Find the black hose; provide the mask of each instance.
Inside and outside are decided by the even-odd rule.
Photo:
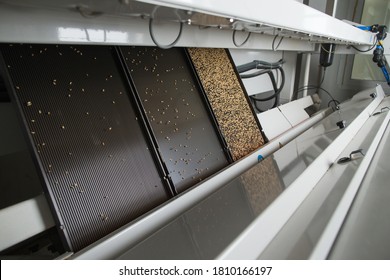
[[[282,67],[278,67],[280,68],[276,68],[281,72],[281,84],[279,88],[278,89],[277,84],[273,73],[271,70],[267,70],[261,73],[264,74],[268,74],[272,83],[273,88],[274,90],[274,94],[264,98],[259,98],[251,96],[250,97],[256,109],[260,112],[264,112],[264,110],[262,110],[257,106],[257,102],[263,102],[275,99],[274,103],[271,108],[274,108],[278,106],[280,102],[280,93],[284,86],[285,82],[285,73]]]
[[[285,60],[281,59],[280,60],[274,63],[270,63],[265,61],[257,60],[241,65],[237,66],[237,71],[240,73],[255,69],[276,69],[282,66],[283,63],[284,65],[284,61]]]
[[[280,93],[284,86],[285,82],[285,73],[282,67],[285,61],[281,59],[274,63],[259,60],[255,60],[251,62],[238,66],[237,65],[237,70],[240,74],[241,78],[244,79],[256,77],[264,74],[268,74],[270,78],[273,87],[274,93],[267,97],[261,98],[250,96],[250,99],[253,103],[255,107],[259,112],[264,112],[257,106],[257,102],[263,102],[275,99],[274,103],[271,108],[274,108],[278,106],[280,102]],[[281,84],[278,89],[277,84],[274,74],[273,74],[272,70],[279,70],[281,74]],[[261,70],[253,73],[247,74],[241,74],[242,73],[254,69],[261,69]]]
[[[242,74],[241,73],[240,78],[244,79],[256,77],[267,73],[268,72],[270,72],[270,70],[264,70],[266,69],[262,70],[249,74]]]
[[[263,73],[265,74],[266,72],[270,77],[274,90],[274,94],[268,97],[263,98],[251,97],[252,99],[257,101],[262,102],[270,100],[274,98],[278,99],[279,102],[279,95],[284,86],[285,82],[285,73],[282,67],[279,67],[278,70],[280,71],[281,75],[281,84],[279,88],[277,88],[277,86],[275,78],[272,71],[270,70],[269,70]]]

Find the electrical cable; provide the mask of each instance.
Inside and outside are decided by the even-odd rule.
[[[285,37],[281,37],[281,38],[278,43],[275,49],[275,43],[276,39],[279,37],[279,34],[278,34],[276,35],[275,36],[272,43],[272,50],[275,51],[278,49],[284,38]]]
[[[330,100],[328,103],[328,107],[330,107],[330,104],[333,102],[335,106],[335,108],[332,107],[333,110],[336,110],[338,105],[340,104],[340,102],[336,100]]]
[[[325,48],[324,47],[322,43],[321,45],[321,49],[327,53],[330,54],[334,54],[335,52],[336,51],[331,52],[333,51],[329,51]]]
[[[328,94],[328,95],[332,100],[336,100],[333,97],[328,91],[321,87],[314,85],[305,85],[307,86],[300,87],[296,92],[296,93],[300,92],[304,90],[308,90],[319,89],[323,91]]]
[[[247,74],[242,74],[239,76],[243,79],[246,79],[255,77],[265,74],[271,70],[269,70],[264,69],[253,73]]]
[[[283,87],[284,87],[285,79],[285,73],[282,67],[277,69],[280,71],[282,79],[280,87],[278,89],[277,84],[275,78],[272,71],[270,71],[270,70],[266,72],[270,77],[274,90],[274,94],[273,94],[270,96],[263,98],[259,98],[251,96],[254,100],[261,102],[270,100],[277,97],[280,93]],[[258,94],[260,94],[259,92]]]
[[[272,63],[264,61],[256,60],[237,67],[238,72],[240,73],[240,77],[243,79],[251,78],[266,74],[268,74],[271,81],[274,93],[272,95],[262,98],[251,96],[249,97],[257,111],[262,112],[264,111],[259,108],[257,102],[263,102],[275,99],[274,103],[271,108],[273,108],[279,105],[280,99],[280,93],[285,83],[285,73],[282,66],[285,62],[282,58],[278,62]],[[276,70],[276,74],[281,73],[281,84],[278,89],[278,83],[275,78],[274,74],[272,70]],[[261,69],[253,73],[245,74],[241,74],[245,72],[254,69]],[[258,93],[257,95],[262,93]]]
[[[350,45],[352,48],[360,52],[368,52],[375,48],[376,44],[377,46],[378,41],[376,37],[375,38],[375,42],[369,49],[365,50],[361,50],[356,47],[352,45]]]
[[[313,85],[307,85],[302,87],[301,87],[296,90],[294,94],[295,94],[304,90],[321,90],[327,94],[331,99],[328,103],[328,108],[332,102],[333,104],[334,102],[335,108],[332,107],[333,110],[336,110],[338,105],[341,103],[333,97],[328,91],[323,88],[319,86]]]
[[[153,18],[150,18],[149,21],[149,30],[150,36],[152,40],[156,46],[162,49],[167,49],[171,48],[176,45],[176,44],[179,40],[182,34],[183,26],[183,22],[180,21],[180,27],[178,35],[175,40],[171,43],[167,45],[162,45],[158,43],[154,36],[153,30],[152,25],[153,27]]]
[[[254,61],[258,64],[257,65],[263,66],[263,65],[276,67],[280,66],[286,62],[282,59],[281,59],[274,63],[272,63],[265,61],[260,60],[256,60]]]
[[[272,63],[264,61],[259,60],[255,60],[251,62],[241,65],[237,66],[237,70],[240,74],[250,70],[257,69],[275,69],[282,66],[285,62],[283,59],[280,59],[279,61]]]
[[[252,33],[250,31],[248,34],[246,38],[241,44],[237,44],[235,36],[237,31],[238,30],[234,30],[232,36],[232,40],[234,45],[239,48],[240,47],[241,47],[245,44],[247,43],[250,38]]]
[[[256,101],[255,101],[250,97],[251,102],[252,100],[253,105],[256,109],[258,112],[259,113],[263,112],[262,109],[260,109],[257,105]]]
[[[322,67],[323,69],[323,73],[322,78],[319,85],[320,86],[323,84],[326,72],[327,67],[326,69],[326,67]]]
[[[271,108],[275,108],[278,104],[278,102],[274,95],[274,94],[268,97],[262,99],[254,97],[255,96],[250,96],[250,99],[255,107],[259,113],[264,112],[264,110],[260,109],[258,106],[257,102],[263,102],[274,99],[275,97],[275,100]],[[272,82],[274,90],[275,92],[275,84],[276,83]],[[273,73],[270,70],[271,74]],[[273,81],[275,81],[274,78]]]
[[[276,96],[275,94],[277,91],[278,90],[276,86],[276,81],[272,72],[273,71],[267,71],[267,73],[270,77],[273,86],[274,92],[274,94],[273,94],[269,96],[264,98],[260,98],[252,96],[251,95],[251,99],[252,99],[259,102],[263,102],[271,100],[275,98]],[[260,94],[259,92],[258,94],[254,94],[256,95]]]
[[[260,112],[265,112],[257,106],[257,102],[263,102],[275,99],[275,100],[271,108],[274,108],[278,106],[280,102],[280,93],[284,86],[285,82],[285,73],[282,67],[277,68],[277,70],[279,70],[281,74],[281,84],[279,88],[277,87],[277,83],[273,74],[272,70],[267,70],[262,73],[263,74],[268,74],[270,78],[273,87],[274,93],[271,95],[267,97],[262,98],[251,96],[250,97],[256,109]]]

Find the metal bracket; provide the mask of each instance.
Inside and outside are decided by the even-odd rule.
[[[336,123],[336,125],[341,129],[345,128],[346,126],[346,121],[344,120],[342,120]]]
[[[337,163],[340,164],[349,162],[357,158],[358,158],[359,153],[361,156],[365,156],[365,152],[364,154],[363,149],[357,149],[359,150],[355,150],[350,153],[349,157],[343,157],[338,160]]]
[[[380,109],[382,110],[379,112],[375,112],[372,116],[378,115],[386,111],[389,111],[390,109],[388,106],[386,106]]]

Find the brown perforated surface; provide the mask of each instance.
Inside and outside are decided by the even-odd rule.
[[[237,160],[247,155],[264,144],[264,140],[252,110],[249,104],[243,88],[236,73],[226,49],[189,48],[188,51],[208,98],[224,137],[234,160]]]

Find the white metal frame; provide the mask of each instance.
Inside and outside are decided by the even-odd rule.
[[[0,43],[38,43],[61,44],[69,43],[78,44],[138,45],[147,46],[153,46],[154,44],[150,37],[148,27],[148,21],[139,17],[120,17],[116,18],[106,15],[102,15],[97,18],[86,18],[68,10],[47,10],[37,7],[31,7],[19,10],[11,6],[1,6],[0,13]],[[201,29],[197,26],[184,25],[182,35],[176,46],[181,47],[205,47],[228,48],[236,48],[232,40],[232,30],[221,30],[214,28]],[[253,34],[248,42],[243,48],[250,49],[260,49],[271,50],[274,36]],[[315,46],[312,42],[286,38],[277,50],[304,51],[313,51]],[[155,33],[157,38],[163,44],[168,40],[173,40],[178,31],[178,23],[168,23],[157,26]]]
[[[290,35],[299,32],[311,37],[317,36],[319,40],[331,41],[344,44],[350,44],[350,43],[371,45],[374,41],[374,36],[339,20],[301,3],[296,1],[276,0],[271,1],[265,0],[247,0],[235,1],[215,0],[211,1],[207,0],[137,0],[137,1],[195,12],[227,18],[252,24],[265,25],[277,28],[281,30],[286,30],[291,31]]]
[[[350,182],[355,175],[364,157],[360,155],[354,160],[348,163],[340,164],[334,164],[326,173],[282,229],[275,237],[269,245],[259,257],[259,259],[304,259],[309,258],[312,251],[316,245],[342,197]],[[384,113],[378,116],[374,116],[370,117],[341,154],[339,158],[348,156],[352,151],[363,148],[364,154],[369,148],[384,119]],[[385,98],[375,111],[379,111],[382,107],[390,105],[390,98]]]
[[[107,0],[85,1],[74,2],[65,0],[57,2],[42,0],[33,2],[24,0],[16,1],[2,0],[0,4],[0,42],[9,43],[62,43],[128,45],[155,45],[150,37],[148,26],[149,18],[153,17],[162,18],[156,32],[162,43],[166,40],[174,39],[179,29],[179,21],[184,23],[182,35],[176,46],[186,46],[232,48],[238,48],[233,44],[232,35],[234,29],[252,32],[250,39],[242,48],[249,49],[272,49],[272,43],[275,35],[285,37],[277,50],[291,50],[314,51],[314,42],[333,42],[339,44],[354,44],[371,45],[374,40],[374,34],[360,30],[348,24],[295,1],[289,0],[248,0],[236,1],[214,0],[170,0],[158,1],[152,0],[111,2]],[[172,11],[160,15],[154,12],[160,6],[170,7]],[[88,12],[77,12],[77,8],[83,7]],[[228,22],[221,25],[215,25],[221,21]],[[94,11],[95,6],[103,11]],[[129,12],[125,9],[128,2]],[[214,23],[207,27],[209,21]]]
[[[326,259],[331,249],[349,210],[355,197],[364,178],[367,170],[373,158],[381,140],[389,124],[390,118],[390,113],[387,113],[386,117],[374,138],[359,167],[347,188],[341,200],[327,225],[313,251],[309,259]]]

